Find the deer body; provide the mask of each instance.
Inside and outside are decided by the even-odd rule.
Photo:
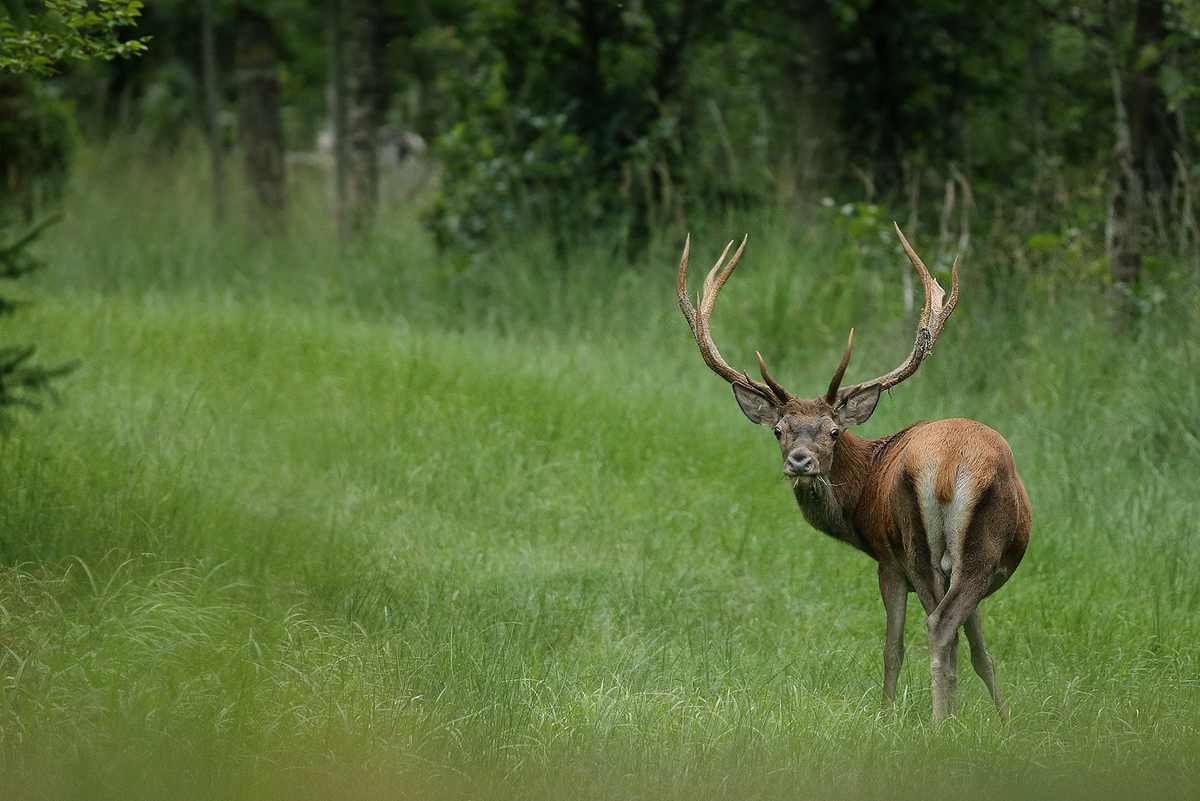
[[[687,247],[680,264],[679,302],[709,367],[731,383],[738,403],[750,421],[771,428],[779,441],[784,468],[804,518],[815,528],[871,556],[878,564],[878,578],[887,618],[884,652],[884,699],[893,700],[904,653],[903,635],[908,593],[915,591],[927,615],[934,718],[941,719],[955,711],[957,692],[957,649],[959,628],[966,632],[973,666],[984,681],[1002,717],[1008,715],[982,635],[978,603],[1005,583],[1019,564],[1029,541],[1031,514],[1027,495],[1016,471],[1011,450],[1001,435],[979,422],[961,419],[917,423],[889,436],[867,441],[845,430],[870,418],[881,394],[913,373],[927,354],[957,299],[957,263],[950,300],[943,306],[944,293],[900,234],[900,238],[926,286],[926,304],[912,354],[900,368],[876,380],[841,389],[840,383],[849,360],[852,338],[825,396],[811,401],[792,396],[771,378],[759,358],[764,384],[728,367],[712,343],[708,322],[717,293],[736,265],[742,251],[719,273],[729,247],[706,280],[698,313],[686,296]]]
[[[862,439],[849,432],[842,433],[826,482],[799,477],[792,480],[795,497],[806,520],[816,529],[857,548],[878,561],[902,557],[908,582],[920,581],[927,563],[948,577],[963,554],[966,526],[980,498],[993,490],[997,502],[1014,513],[1001,551],[1019,559],[1028,538],[1022,538],[1020,514],[1027,502],[1008,445],[993,429],[971,420],[953,419],[919,423],[893,435],[873,440]],[[930,558],[909,566],[906,558],[923,548]],[[1006,565],[1006,577],[1016,565]]]

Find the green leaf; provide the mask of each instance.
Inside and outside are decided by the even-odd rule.
[[[1161,55],[1157,46],[1153,44],[1147,44],[1139,51],[1134,67],[1134,72],[1143,72],[1160,61]]]

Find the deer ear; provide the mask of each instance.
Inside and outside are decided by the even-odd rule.
[[[781,416],[779,407],[769,399],[755,391],[739,384],[732,384],[735,396],[742,410],[751,421],[761,426],[772,427],[778,422]]]
[[[855,390],[839,400],[835,409],[835,413],[842,425],[846,427],[865,423],[874,412],[882,390],[882,384],[876,383]]]

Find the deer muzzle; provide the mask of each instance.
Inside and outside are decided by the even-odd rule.
[[[810,476],[816,474],[818,465],[816,460],[812,454],[801,450],[794,450],[784,459],[783,473],[790,477]]]

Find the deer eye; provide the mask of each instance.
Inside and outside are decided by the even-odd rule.
[[[779,439],[782,437],[782,430],[780,426],[776,426],[773,428],[773,432],[776,438]]]
[[[839,436],[840,432],[838,428],[834,427],[830,432],[830,436],[835,439]]]

